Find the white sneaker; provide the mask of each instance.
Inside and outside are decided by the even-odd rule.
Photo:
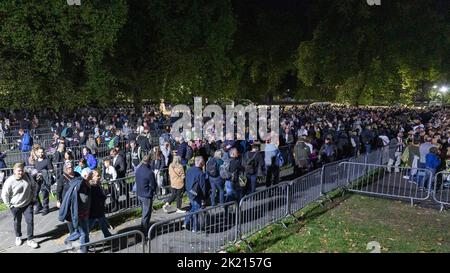
[[[164,205],[163,207],[163,211],[167,213],[168,211],[169,205]]]
[[[406,175],[402,177],[405,179],[409,179],[410,177]]]
[[[15,245],[17,246],[21,246],[22,244],[23,243],[21,238],[20,237],[16,237],[15,241]]]
[[[27,245],[32,248],[35,249],[39,247],[39,244],[37,243],[33,240],[27,240]]]
[[[178,209],[177,208],[176,213],[183,213],[181,214],[186,213],[186,211]]]

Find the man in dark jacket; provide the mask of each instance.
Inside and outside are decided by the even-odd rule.
[[[310,157],[311,153],[310,149],[305,143],[304,139],[300,138],[294,147],[293,155],[295,163],[294,166],[294,173],[295,177],[299,177],[306,173],[309,168],[310,162]]]
[[[140,134],[137,138],[136,140],[138,145],[140,146],[144,153],[149,153],[151,150],[151,146],[148,134],[148,129],[144,129],[146,130]]]
[[[336,160],[337,153],[337,149],[335,144],[333,143],[332,139],[327,137],[325,140],[325,142],[322,146],[319,152],[320,160],[323,164],[331,163],[332,162]]]
[[[196,212],[201,209],[202,205],[206,199],[206,192],[205,173],[203,172],[204,162],[203,157],[197,156],[195,160],[194,166],[188,169],[186,175],[186,181],[185,185],[187,194],[189,198],[191,206],[190,213]],[[184,226],[194,232],[199,231],[199,225],[198,221],[197,216],[188,215],[185,219]]]
[[[254,143],[251,147],[251,151],[246,152],[243,157],[243,165],[245,173],[247,180],[246,191],[248,194],[252,193],[256,191],[257,183],[257,177],[262,175],[264,171],[264,161],[263,154],[259,150],[259,144]]]
[[[286,157],[288,164],[292,164],[292,149],[295,143],[294,134],[294,133],[291,128],[287,127],[285,127],[281,135],[280,144],[281,147],[285,147],[282,152],[285,159]]]
[[[142,211],[141,228],[146,236],[148,232],[152,210],[153,197],[155,192],[157,188],[157,185],[154,173],[149,164],[150,159],[148,155],[145,155],[140,165],[136,170],[136,175],[135,173],[136,181],[136,190],[138,198]]]
[[[50,172],[53,168],[51,161],[46,156],[44,151],[41,147],[37,152],[38,159],[35,162],[34,167],[37,172],[35,179],[38,186],[35,199],[36,203],[35,214],[38,214],[42,212],[42,216],[48,214],[49,210],[49,197],[51,189],[51,185],[53,184],[53,178]],[[42,202],[41,202],[39,194],[42,193],[43,198]]]
[[[225,184],[226,190],[226,196],[225,203],[230,201],[235,200],[239,202],[242,197],[242,193],[243,189],[239,184],[239,176],[244,173],[244,169],[240,160],[238,150],[235,148],[231,148],[229,152],[230,161],[229,164],[229,173],[231,174],[231,178],[226,180]]]
[[[177,139],[178,144],[177,149],[177,155],[181,157],[181,162],[183,166],[186,166],[188,162],[187,157],[187,152],[188,146],[187,142],[185,142],[184,138],[181,137]]]
[[[371,153],[372,147],[372,143],[374,139],[375,138],[374,133],[371,128],[372,127],[368,125],[361,133],[361,140],[365,147],[365,151],[367,155],[368,154]]]
[[[112,161],[112,165],[115,169],[117,173],[117,179],[125,178],[127,166],[125,158],[116,150],[118,149],[112,149],[110,152],[111,159]]]
[[[97,221],[99,222],[99,225],[105,238],[112,236],[109,230],[108,231],[109,224],[105,216],[105,205],[106,195],[102,187],[101,182],[101,176],[99,170],[92,170],[92,180],[90,181],[91,189],[91,203],[89,215],[89,229],[91,230],[94,226]]]

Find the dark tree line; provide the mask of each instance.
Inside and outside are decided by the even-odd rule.
[[[278,0],[186,0],[101,0],[83,1],[81,6],[69,6],[65,0],[28,1],[24,0],[2,0],[0,6],[0,107],[34,109],[46,106],[58,109],[72,109],[87,105],[106,106],[124,101],[131,101],[137,104],[144,100],[158,101],[161,97],[172,102],[192,102],[192,96],[199,95],[218,101],[226,99],[248,99],[258,102],[287,97],[303,99],[332,100],[356,104],[411,103],[416,97],[427,97],[432,84],[448,80],[450,51],[449,1],[403,0],[383,1],[381,6],[368,6],[365,0]]]

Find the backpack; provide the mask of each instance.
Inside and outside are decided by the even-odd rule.
[[[257,155],[257,153],[254,154],[253,157],[250,158],[249,156],[249,152],[248,154],[247,152],[245,160],[243,164],[244,168],[246,174],[248,174],[252,175],[256,173],[256,161],[255,159]]]
[[[278,167],[280,167],[284,165],[285,161],[280,151],[278,151],[276,156],[275,163]]]
[[[219,171],[221,178],[228,180],[232,178],[232,173],[230,171],[230,160],[228,159],[226,160],[225,160],[223,164],[220,166]]]
[[[214,158],[210,158],[207,162],[206,166],[206,170],[209,176],[214,177],[214,178],[219,176],[220,175],[219,171],[217,167],[217,163],[215,159]]]

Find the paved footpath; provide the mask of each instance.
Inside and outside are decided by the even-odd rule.
[[[4,211],[0,213],[0,253],[51,253],[66,249],[64,242],[64,240],[68,235],[67,225],[58,220],[58,210],[54,209],[51,212],[44,216],[40,214],[34,216],[34,229],[35,241],[41,245],[38,249],[32,249],[26,245],[26,241],[20,246],[15,246],[15,237],[13,227],[13,221],[10,211]],[[133,219],[115,226],[113,230],[110,230],[113,235],[133,230],[139,229],[140,223],[140,218],[138,219]],[[181,215],[177,213],[166,213],[161,209],[152,212],[151,224],[160,221],[170,219]],[[90,241],[93,241],[103,239],[102,231],[98,230],[90,233]],[[22,221],[22,239],[26,239],[26,224],[23,218]]]

